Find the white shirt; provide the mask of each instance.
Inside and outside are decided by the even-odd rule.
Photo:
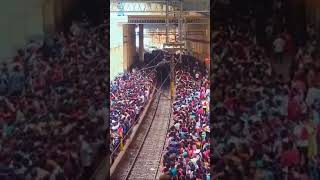
[[[140,97],[142,101],[143,104],[145,101],[145,97],[143,95],[141,96]]]
[[[302,133],[303,127],[303,126],[299,124],[295,126],[294,131],[294,135],[298,137],[297,141],[295,142],[297,142],[297,146],[300,147],[307,147],[308,145],[308,139],[304,140],[300,138]]]
[[[196,79],[200,78],[199,77],[199,74],[197,72],[195,75]]]
[[[55,168],[50,176],[50,180],[56,180],[56,176],[60,173],[62,173],[62,169],[61,168],[57,166],[56,168],[55,166]]]
[[[316,88],[310,88],[308,91],[306,99],[306,102],[309,107],[313,104],[315,100],[320,98],[320,89]]]
[[[145,92],[147,98],[149,95],[149,91],[147,90]]]
[[[276,97],[275,95],[275,100],[277,100],[281,101],[280,112],[281,114],[285,116],[288,115],[288,98],[287,94],[286,96],[281,95],[277,95]]]
[[[206,96],[210,95],[210,89],[206,89]]]
[[[174,125],[176,129],[180,129],[180,123],[179,122]]]
[[[82,141],[81,148],[81,161],[83,166],[87,167],[91,165],[91,164],[92,156],[91,158],[92,149],[89,144],[85,141]]]
[[[50,174],[49,173],[49,172],[41,168],[37,168],[36,171],[37,171],[37,175],[36,180],[40,180],[41,179]]]
[[[280,53],[284,51],[285,43],[285,41],[281,38],[277,38],[273,43],[274,47],[274,51],[277,53]]]
[[[23,113],[19,110],[18,110],[16,114],[16,120],[17,122],[21,122],[25,121],[25,117]]]

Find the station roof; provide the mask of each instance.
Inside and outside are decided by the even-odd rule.
[[[114,5],[111,7],[112,11],[117,11],[114,9],[117,9],[119,4],[126,4],[122,7],[124,12],[127,12],[128,15],[132,15],[131,12],[138,13],[136,12],[141,12],[141,13],[149,11],[151,12],[154,11],[154,13],[158,13],[163,12],[163,9],[151,8],[152,7],[145,4],[160,4],[164,5],[166,4],[166,0],[113,0],[109,2]],[[194,12],[205,16],[210,16],[210,0],[181,0],[183,4],[183,11],[187,11],[189,14]],[[180,5],[180,0],[169,0],[170,4],[170,6],[175,6],[179,7]]]

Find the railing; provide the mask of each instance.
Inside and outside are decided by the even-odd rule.
[[[110,12],[113,13],[118,13],[122,14],[125,13],[164,13],[166,12],[164,3],[166,3],[166,0],[150,0],[146,1],[146,0],[138,1],[118,0],[119,1],[111,2],[110,3]],[[173,11],[173,7],[171,6],[169,6],[169,10],[172,11]]]
[[[110,1],[110,12],[123,14],[124,13],[166,13],[166,7],[167,0],[112,0],[114,1]],[[176,13],[181,12],[178,10],[180,3],[181,0],[169,0],[169,12],[167,12],[172,14]],[[186,9],[184,9],[184,12],[190,12],[209,13],[210,11],[208,7],[209,6],[203,5],[200,10],[193,7]]]
[[[166,24],[166,20],[162,18],[155,19],[149,18],[141,19],[139,16],[138,18],[132,17],[133,18],[129,18],[127,23],[123,23],[126,24]],[[189,18],[191,19],[187,19],[185,23],[188,24],[209,24],[209,22],[207,18]],[[178,19],[170,19],[168,23],[171,24],[177,24],[179,23]]]

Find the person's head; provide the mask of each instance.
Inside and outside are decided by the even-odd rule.
[[[20,67],[21,66],[17,65],[13,67],[13,71],[16,72],[20,72]]]

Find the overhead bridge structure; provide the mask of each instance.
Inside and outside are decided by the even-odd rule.
[[[112,13],[116,12],[117,13],[121,12],[132,13],[161,13],[166,14],[166,8],[167,0],[114,0],[110,1],[110,12]],[[184,13],[206,13],[208,16],[210,12],[210,2],[205,0],[199,0],[195,1],[189,0],[183,0],[184,6]],[[180,13],[176,9],[179,5],[181,1],[182,0],[170,0],[169,2],[168,9],[169,13]]]
[[[153,16],[144,16],[142,15],[136,16],[133,15],[128,17],[128,23],[124,23],[127,24],[141,24],[160,25],[166,25],[166,17],[160,16],[159,15]],[[205,25],[209,23],[208,18],[199,16],[186,16],[184,20],[184,23],[189,24],[203,24]],[[180,20],[174,17],[169,17],[168,20],[169,21],[168,24],[171,25],[178,25]]]
[[[126,0],[110,0],[110,13],[115,15],[119,18],[125,17],[126,20],[121,22],[123,34],[123,43],[116,47],[123,52],[121,59],[123,59],[123,71],[127,71],[133,63],[134,64],[138,59],[142,63],[144,60],[144,54],[146,51],[145,37],[150,38],[153,44],[158,44],[157,47],[164,48],[161,44],[175,42],[182,43],[184,44],[183,49],[187,50],[192,55],[203,61],[209,59],[210,49],[210,45],[208,40],[210,36],[210,1],[206,0]],[[201,31],[201,33],[189,33],[195,31]]]

